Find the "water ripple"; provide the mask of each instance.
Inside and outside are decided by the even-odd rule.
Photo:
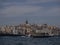
[[[0,45],[60,45],[60,37],[56,37],[44,38],[30,38],[17,36],[13,37],[14,36],[2,36],[4,37],[0,37]]]

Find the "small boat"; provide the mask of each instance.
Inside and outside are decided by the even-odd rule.
[[[41,33],[39,34],[35,34],[31,35],[31,37],[36,38],[44,38],[53,37],[51,36],[47,33]]]

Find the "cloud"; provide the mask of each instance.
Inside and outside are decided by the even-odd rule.
[[[1,0],[1,5],[0,6],[1,7],[0,9],[0,17],[16,17],[16,16],[22,16],[23,15],[24,16],[24,15],[28,15],[28,16],[33,15],[33,16],[43,16],[46,15],[46,16],[53,15],[55,16],[55,15],[59,15],[60,13],[59,12],[60,10],[59,9],[60,9],[60,6],[58,5],[59,7],[58,8],[56,3],[53,3],[53,2],[58,2],[58,0],[3,0],[3,1]],[[52,2],[52,3],[51,2]],[[39,5],[39,6],[38,5]],[[3,8],[2,7],[3,7]],[[2,8],[2,9],[1,8]]]
[[[0,0],[0,1],[5,2],[27,2],[25,1],[30,2],[47,2],[54,1],[55,2],[60,0]]]
[[[57,2],[60,2],[59,0],[0,0],[0,3],[4,5],[8,5],[17,3],[24,4],[33,4],[42,3],[53,2],[54,3],[55,2],[59,3]]]
[[[2,14],[6,14],[4,16],[8,17],[12,16],[16,16],[23,15],[27,13],[33,13],[37,11],[43,7],[41,7],[29,6],[11,6],[7,8],[2,10],[0,13]]]
[[[58,0],[27,0],[27,2],[34,3],[40,3],[51,2],[56,2],[57,1],[58,3]]]
[[[40,9],[32,14],[30,15],[37,16],[60,16],[60,12],[59,14],[60,10],[60,7],[47,7],[49,8],[44,7]],[[28,14],[27,13],[27,15],[28,15]]]
[[[7,17],[11,17],[22,16],[26,16],[24,15],[29,16],[59,16],[60,15],[59,11],[60,13],[60,7],[46,7],[34,6],[30,6],[24,5],[26,6],[23,5],[21,6],[13,6],[7,7],[7,8],[2,10],[0,13],[2,16]]]
[[[58,0],[0,0],[0,10],[5,8],[8,7],[15,5],[20,5],[18,6],[24,5],[37,6],[44,6],[42,7],[46,6],[44,7],[56,6],[60,6],[60,1]]]

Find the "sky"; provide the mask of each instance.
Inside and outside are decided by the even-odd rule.
[[[7,24],[17,24],[24,23],[26,19],[31,23],[39,23],[37,24],[44,23],[53,24],[60,25],[60,0],[0,0],[0,25]]]

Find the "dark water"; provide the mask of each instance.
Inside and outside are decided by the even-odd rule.
[[[32,38],[30,37],[31,38],[26,37],[14,36],[16,37],[10,36],[2,36],[4,37],[0,36],[0,45],[60,45],[60,37],[55,37],[43,38]]]

